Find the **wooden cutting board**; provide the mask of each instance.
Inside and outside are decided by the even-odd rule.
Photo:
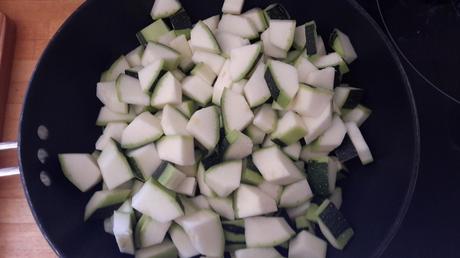
[[[2,131],[3,125],[5,119],[5,115],[6,99],[7,99],[10,77],[12,62],[14,54],[14,50],[15,28],[13,22],[9,19],[4,14],[0,12],[0,135],[2,135]]]

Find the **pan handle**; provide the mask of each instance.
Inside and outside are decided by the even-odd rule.
[[[11,167],[7,168],[0,168],[0,177],[2,177],[14,175],[18,175],[20,172],[18,167]],[[18,145],[17,142],[0,142],[0,151],[8,150],[17,149]]]

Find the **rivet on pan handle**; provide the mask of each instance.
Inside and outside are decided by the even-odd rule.
[[[8,168],[0,168],[0,177],[15,175],[18,175],[20,172],[18,167],[10,167]],[[17,142],[2,142],[4,143],[0,143],[0,151],[8,150],[17,149],[18,145]]]

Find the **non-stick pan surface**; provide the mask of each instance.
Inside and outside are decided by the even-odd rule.
[[[96,84],[101,73],[122,53],[126,53],[137,45],[135,33],[152,21],[148,14],[154,0],[88,0],[68,19],[47,47],[34,73],[25,101],[20,128],[20,163],[25,191],[35,218],[44,235],[58,255],[64,257],[129,257],[120,254],[112,235],[104,233],[101,221],[83,223],[83,208],[93,192],[82,193],[63,176],[56,157],[59,152],[92,152],[97,138],[102,131],[94,125],[101,104],[96,97]],[[363,168],[356,160],[347,164],[352,173],[345,183],[343,212],[355,229],[355,236],[343,252],[328,248],[328,257],[379,257],[396,232],[409,205],[418,172],[419,150],[419,130],[414,102],[409,83],[401,64],[384,35],[367,13],[352,0],[333,0],[309,1],[279,0],[299,23],[315,19],[320,33],[326,40],[333,28],[337,27],[349,34],[360,58],[351,65],[351,74],[344,79],[351,84],[366,89],[365,104],[373,110],[373,116],[361,127],[377,161]],[[219,13],[223,1],[209,0],[182,0],[183,5],[195,21]],[[257,6],[265,7],[272,1],[246,0],[245,9]],[[37,136],[37,129],[41,124],[48,129],[49,137],[44,141]],[[49,157],[43,165],[36,156],[39,149],[47,150]],[[46,173],[52,182],[48,187],[39,176]]]

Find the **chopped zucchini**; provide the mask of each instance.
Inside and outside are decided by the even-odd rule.
[[[151,10],[151,17],[155,20],[168,17],[171,16],[180,10],[182,7],[179,1],[175,0],[155,0],[154,4]]]
[[[71,154],[59,154],[58,157],[62,170],[67,179],[79,189],[80,191],[85,192],[101,181],[101,173],[99,168],[94,158],[89,154],[79,154],[75,153]]]
[[[280,106],[286,108],[293,100],[299,88],[298,78],[297,74],[297,70],[292,66],[279,61],[271,60],[268,63],[268,68],[265,74],[265,80],[266,80],[273,98]]]
[[[316,211],[316,215],[318,218],[318,224],[321,231],[325,237],[329,242],[332,246],[340,250],[344,248],[354,234],[353,230],[347,221],[338,209],[326,198]]]
[[[139,192],[134,195],[132,199],[132,207],[144,214],[149,216],[153,219],[159,222],[164,223],[169,222],[184,215],[183,211],[181,207],[175,198],[175,193],[171,191],[163,186],[157,181],[155,179],[151,178],[143,185]]]
[[[127,148],[131,149],[139,147],[149,143],[155,142],[157,140],[163,135],[163,130],[159,120],[155,116],[148,112],[144,112],[135,118],[126,128],[123,132],[121,139],[121,144],[123,148]]]
[[[303,175],[290,159],[276,146],[269,147],[260,149],[253,153],[253,159],[254,163],[257,167],[263,176],[265,180],[275,183],[275,184],[286,185],[293,183],[302,179]]]

